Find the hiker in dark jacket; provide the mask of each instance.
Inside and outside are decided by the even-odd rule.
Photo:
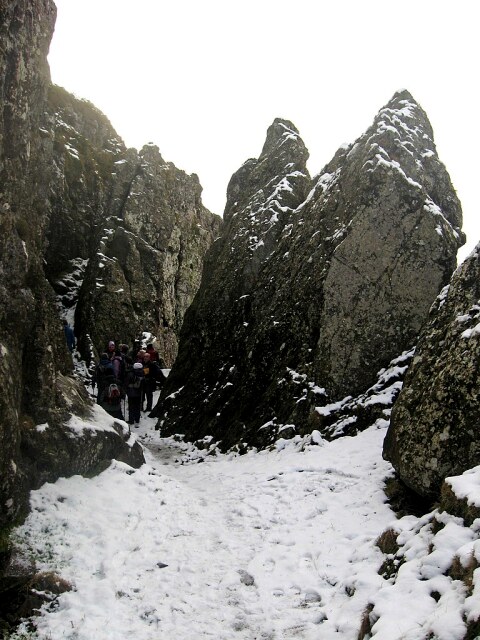
[[[112,378],[99,395],[99,405],[113,417],[123,420],[124,418],[121,407],[122,401],[125,395],[118,380],[114,378]]]
[[[129,354],[128,344],[121,344],[119,348],[120,352],[120,354],[124,362],[125,368],[125,370],[129,370],[132,368],[133,364],[133,360]]]
[[[123,384],[124,372],[124,364],[119,348],[117,348],[115,341],[111,340],[107,344],[105,350],[102,355],[106,354],[109,360],[112,364],[115,377]]]
[[[123,358],[119,349],[115,350],[115,354],[111,360],[115,377],[120,381],[123,386],[125,377],[125,363]]]
[[[152,410],[153,398],[153,394],[156,389],[157,381],[159,376],[163,375],[156,361],[151,362],[150,353],[144,353],[143,358],[144,384],[144,397],[142,400],[142,410],[149,412]],[[146,407],[143,409],[144,404],[144,400],[146,400]]]
[[[144,377],[143,365],[140,363],[133,363],[133,369],[127,373],[126,380],[126,391],[128,399],[128,407],[129,411],[128,420],[128,424],[133,424],[138,428],[141,412],[141,405],[143,393]]]
[[[75,337],[74,332],[72,328],[66,319],[63,319],[63,324],[66,342],[70,353],[72,353],[75,347]]]
[[[128,355],[129,355],[133,362],[137,361],[137,355],[139,351],[141,348],[141,342],[137,340],[134,340],[133,343],[132,348]]]
[[[105,387],[115,381],[115,377],[112,363],[110,361],[107,353],[102,353],[100,360],[96,368],[92,378],[92,387],[97,386],[97,403],[101,404],[102,395]]]

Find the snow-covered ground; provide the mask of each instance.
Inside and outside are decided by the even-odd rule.
[[[116,460],[99,476],[89,480],[78,476],[46,485],[31,495],[32,513],[16,533],[20,544],[33,554],[40,570],[56,572],[73,585],[73,590],[64,594],[35,621],[36,632],[20,630],[18,638],[89,640],[187,640],[209,638],[216,640],[357,639],[364,611],[370,604],[372,630],[365,636],[386,640],[432,638],[458,640],[466,634],[462,615],[478,609],[479,598],[473,593],[470,604],[462,582],[443,575],[446,563],[461,548],[465,557],[476,551],[474,529],[462,527],[460,520],[445,515],[444,544],[431,529],[427,516],[422,520],[410,516],[398,521],[386,502],[382,483],[393,472],[381,455],[386,421],[360,434],[327,443],[317,436],[314,444],[303,446],[301,440],[280,441],[274,451],[243,455],[201,455],[182,443],[160,438],[154,427],[155,421],[143,416],[137,437],[146,445],[146,464],[136,471]],[[401,533],[405,557],[396,578],[385,579],[377,572],[385,557],[374,542],[389,526]],[[436,560],[432,561],[432,542],[437,545]]]

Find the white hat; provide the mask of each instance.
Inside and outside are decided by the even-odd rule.
[[[143,367],[142,363],[138,362],[136,362],[135,364],[134,362],[133,368],[136,369],[142,369]]]

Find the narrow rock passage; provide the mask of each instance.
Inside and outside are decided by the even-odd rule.
[[[244,456],[207,456],[202,463],[187,462],[186,445],[158,437],[153,420],[143,417],[137,436],[146,446],[147,465],[136,471],[117,461],[99,477],[89,480],[77,477],[46,485],[32,496],[33,513],[20,533],[21,544],[34,549],[43,570],[54,570],[73,583],[75,590],[60,597],[57,608],[45,613],[37,622],[37,638],[103,639],[172,640],[199,638],[255,640],[356,638],[362,613],[372,592],[379,588],[380,577],[375,573],[383,558],[373,542],[394,517],[385,503],[381,482],[390,471],[380,454],[384,431],[372,429],[359,436],[300,450],[292,441],[272,452],[250,453]]]

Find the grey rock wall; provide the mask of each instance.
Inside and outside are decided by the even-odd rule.
[[[88,101],[79,100],[60,87],[52,86],[49,90],[49,128],[43,135],[53,143],[53,163],[51,189],[51,209],[47,234],[46,275],[66,308],[75,306],[75,331],[82,354],[87,361],[111,338],[130,343],[145,330],[157,337],[157,345],[167,364],[171,364],[176,357],[178,337],[184,314],[199,286],[205,252],[219,232],[221,219],[208,211],[201,202],[201,187],[196,175],[189,175],[163,160],[157,147],[147,144],[140,152],[126,147],[106,117]]]
[[[0,9],[0,162],[0,384],[2,391],[0,398],[0,525],[13,518],[23,504],[25,483],[19,463],[23,415],[27,413],[39,418],[54,405],[55,397],[53,374],[58,369],[68,371],[68,361],[60,340],[60,325],[53,312],[53,295],[43,275],[42,258],[48,207],[49,164],[46,160],[51,150],[49,142],[39,133],[44,124],[44,109],[49,81],[49,72],[46,57],[56,14],[54,3],[44,0],[2,2]],[[53,336],[47,343],[43,342],[46,336]]]
[[[45,270],[49,280],[60,295],[65,293],[60,284],[71,271],[73,259],[87,261],[97,250],[101,225],[109,213],[115,163],[126,157],[126,147],[106,117],[88,101],[78,99],[60,87],[51,84],[48,93],[48,128],[43,133],[53,144],[49,226],[47,230],[47,245],[45,259]]]
[[[402,391],[392,412],[391,424],[384,443],[384,457],[391,461],[403,481],[418,493],[430,498],[438,498],[442,483],[446,477],[460,474],[480,462],[480,442],[478,436],[478,417],[480,409],[480,244],[458,268],[449,285],[445,287],[432,306],[428,322],[423,330]]]
[[[51,0],[5,0],[0,6],[0,389],[0,528],[14,521],[26,507],[29,489],[61,475],[93,472],[114,457],[137,466],[143,462],[142,449],[112,420],[96,429],[92,426],[98,419],[82,385],[72,377],[72,360],[66,348],[58,304],[78,310],[77,336],[86,356],[91,356],[91,345],[100,346],[113,335],[123,339],[135,337],[146,329],[160,337],[160,346],[168,363],[176,356],[177,336],[185,310],[199,285],[204,253],[219,229],[220,219],[203,208],[199,180],[164,162],[156,148],[147,146],[142,152],[127,150],[106,117],[92,105],[51,84],[47,56],[57,12]],[[88,426],[72,435],[71,422],[75,415]]]
[[[145,330],[157,337],[159,349],[167,365],[171,365],[176,357],[179,332],[185,312],[200,284],[204,256],[220,229],[221,219],[208,211],[201,202],[201,187],[196,175],[188,175],[170,163],[165,162],[156,146],[147,144],[138,154],[131,150],[114,163],[110,200],[107,204],[107,216],[103,218],[97,247],[88,264],[76,314],[76,331],[84,339],[88,335],[94,347],[101,348],[109,338],[130,342]],[[84,351],[88,353],[88,345],[84,344]]]
[[[448,175],[436,153],[431,127],[425,114],[407,91],[396,94],[377,116],[371,128],[352,145],[340,149],[330,163],[311,183],[305,171],[306,150],[292,124],[278,120],[269,131],[261,158],[248,161],[231,180],[222,236],[207,256],[204,281],[186,318],[179,356],[171,375],[159,422],[165,433],[181,432],[191,439],[211,435],[226,447],[245,441],[263,447],[281,434],[310,431],[318,421],[316,408],[366,391],[392,359],[413,346],[433,300],[455,268],[457,248],[463,243],[461,208]]]

